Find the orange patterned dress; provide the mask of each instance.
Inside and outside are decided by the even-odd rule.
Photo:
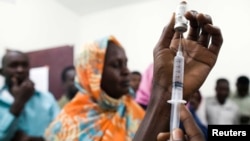
[[[50,124],[45,133],[45,137],[47,141],[131,141],[133,138],[144,116],[144,110],[134,101],[133,97],[128,94],[125,95],[119,99],[114,99],[108,96],[100,87],[101,78],[108,41],[111,40],[119,46],[121,46],[114,36],[109,36],[96,41],[88,43],[84,46],[80,55],[75,62],[77,75],[75,83],[79,90],[78,94],[65,106],[55,120]]]

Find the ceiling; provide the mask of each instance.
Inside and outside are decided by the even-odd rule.
[[[151,0],[56,0],[57,2],[61,4],[65,7],[71,10],[77,14],[81,16],[104,10],[111,9],[109,8],[114,8],[131,4],[135,4],[136,3],[149,1]]]

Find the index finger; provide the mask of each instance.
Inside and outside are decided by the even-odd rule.
[[[11,80],[13,86],[18,86],[18,81],[16,77],[12,77]]]

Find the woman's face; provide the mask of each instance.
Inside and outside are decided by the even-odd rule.
[[[129,83],[129,71],[127,67],[127,58],[124,49],[118,46],[112,42],[109,42],[108,45],[104,63],[103,74],[102,73],[101,87],[108,95],[114,98],[119,98],[123,95],[128,93],[130,84]]]

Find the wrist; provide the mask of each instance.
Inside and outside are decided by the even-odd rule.
[[[151,92],[153,96],[151,96],[152,105],[158,105],[159,103],[159,101],[166,101],[170,99],[171,99],[171,93],[172,89],[171,85],[168,85],[164,86],[156,82],[153,82],[152,86],[152,90]]]
[[[135,141],[154,140],[158,137],[157,136],[160,132],[164,132],[169,131],[170,114],[171,110],[171,104],[167,103],[167,100],[169,100],[171,96],[171,89],[168,89],[172,86],[167,87],[163,87],[154,83],[153,84],[150,101],[148,106],[147,109],[146,114],[140,126],[134,139]]]
[[[18,101],[15,100],[11,107],[10,106],[10,111],[13,115],[18,116],[19,116],[19,115],[22,111],[24,107],[25,103]]]
[[[171,106],[169,103],[166,102],[171,99],[171,86],[168,86],[164,87],[156,83],[153,83],[153,85],[151,95],[150,101],[148,107],[148,108],[150,111],[151,112],[156,112],[157,114],[157,111],[162,112],[160,113],[168,116],[169,114],[168,108],[169,110]]]

